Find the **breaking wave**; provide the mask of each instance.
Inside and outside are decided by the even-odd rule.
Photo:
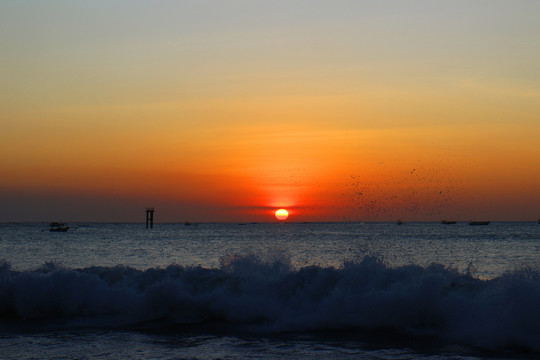
[[[223,257],[219,269],[177,265],[140,270],[124,266],[70,269],[49,262],[32,271],[14,271],[7,262],[0,263],[0,328],[7,332],[17,328],[125,327],[140,326],[195,326],[204,329],[205,324],[224,324],[264,333],[319,331],[389,331],[414,336],[432,336],[444,340],[491,349],[515,349],[540,352],[540,271],[529,269],[519,269],[490,280],[477,279],[469,272],[464,273],[438,264],[423,267],[414,265],[390,267],[376,257],[366,257],[356,262],[345,262],[340,268],[311,266],[294,269],[286,259],[265,260],[253,255]]]

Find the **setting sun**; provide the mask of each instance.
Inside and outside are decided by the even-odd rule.
[[[276,209],[275,215],[276,219],[281,220],[286,220],[288,218],[289,214],[287,210],[285,209],[278,209],[277,211]]]

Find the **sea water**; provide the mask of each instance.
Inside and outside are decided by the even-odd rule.
[[[144,224],[115,224],[89,223],[69,224],[74,229],[65,233],[49,232],[45,223],[0,224],[0,331],[0,359],[237,359],[254,358],[297,359],[312,358],[347,359],[453,359],[540,357],[540,224],[532,223],[494,223],[486,226],[471,226],[466,223],[447,225],[436,223],[301,223],[227,224],[156,224],[153,229],[145,229]]]

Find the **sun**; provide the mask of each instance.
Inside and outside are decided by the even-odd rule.
[[[285,220],[288,218],[289,214],[287,210],[285,209],[279,209],[275,211],[275,216],[277,220]]]

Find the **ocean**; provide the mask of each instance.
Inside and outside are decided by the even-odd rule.
[[[0,359],[434,359],[489,359],[540,358],[540,225],[535,222],[493,222],[486,226],[432,223],[254,223],[155,224],[153,229],[146,229],[144,224],[106,223],[71,223],[69,232],[50,232],[44,223],[0,223]]]

